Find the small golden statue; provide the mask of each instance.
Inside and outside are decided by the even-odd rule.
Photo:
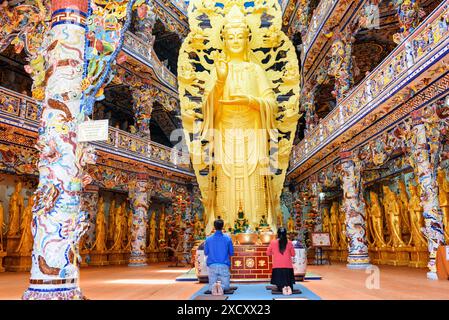
[[[388,221],[387,225],[389,230],[390,238],[388,244],[396,248],[405,246],[401,236],[401,217],[400,208],[396,194],[387,186],[383,185],[384,197],[384,206]]]
[[[370,211],[370,220],[371,232],[374,242],[374,246],[377,248],[381,248],[386,247],[386,245],[383,234],[383,215],[379,200],[377,193],[370,191],[370,198],[371,202]]]
[[[201,239],[201,230],[204,229],[204,226],[202,222],[198,217],[198,214],[195,214],[194,219],[194,238],[197,239]]]
[[[33,238],[31,227],[32,227],[33,212],[32,211],[34,203],[35,197],[33,196],[29,198],[28,204],[24,211],[22,219],[20,228],[21,232],[21,238],[18,246],[15,252],[19,252],[21,254],[29,254],[32,252],[34,239]]]
[[[92,247],[92,250],[95,250],[99,252],[104,252],[107,250],[106,245],[106,223],[104,211],[104,201],[103,196],[99,198],[98,210],[96,218],[95,239],[95,241]]]
[[[15,187],[15,191],[12,193],[9,204],[9,224],[8,229],[7,236],[17,236],[19,232],[20,218],[23,212],[24,208],[24,201],[22,195],[20,194],[22,189],[22,182],[19,181]]]
[[[116,205],[115,199],[112,199],[111,203],[110,204],[108,215],[108,234],[107,239],[112,241],[114,237],[115,223],[115,219]]]
[[[163,209],[162,213],[159,218],[159,234],[158,241],[161,242],[166,242],[166,234],[165,217],[165,213]]]
[[[331,243],[333,247],[338,247],[339,241],[338,235],[339,233],[338,209],[338,202],[333,202],[331,207],[330,216],[330,229]]]
[[[151,215],[149,226],[149,241],[148,250],[152,252],[156,251],[157,247],[156,238],[156,213],[154,210],[153,213]]]
[[[402,229],[401,231],[406,234],[410,233],[410,223],[409,219],[408,202],[409,202],[407,193],[405,183],[403,179],[399,179],[398,185],[399,193],[399,201],[401,212]]]
[[[330,228],[329,223],[330,225],[329,216],[329,210],[326,206],[323,210],[322,227],[322,231],[326,233],[328,233],[330,232]]]
[[[294,233],[296,232],[295,227],[295,222],[291,214],[290,217],[288,219],[287,225],[287,229],[288,233]]]
[[[123,235],[124,227],[126,224],[126,219],[122,210],[122,205],[120,205],[117,209],[115,215],[115,219],[114,223],[115,227],[114,236],[114,241],[111,250],[121,250],[123,245]]]
[[[443,215],[443,220],[445,239],[446,244],[449,243],[449,182],[444,171],[440,169],[438,171],[439,200],[440,205]]]
[[[418,192],[418,187],[411,184],[409,184],[410,199],[408,208],[410,216],[411,228],[411,235],[409,245],[413,243],[414,247],[419,248],[423,248],[427,247],[427,241],[422,232],[422,228],[424,228],[424,224],[423,209],[420,198]]]

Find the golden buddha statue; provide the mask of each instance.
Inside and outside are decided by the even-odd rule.
[[[197,213],[194,217],[194,236],[196,239],[200,239],[201,237],[201,230],[204,229],[204,226],[201,220],[199,218]]]
[[[331,207],[330,214],[330,231],[331,243],[333,247],[338,247],[339,241],[339,236],[338,238],[339,231],[338,210],[338,202],[333,202]]]
[[[97,213],[96,218],[95,237],[95,241],[93,245],[92,246],[92,250],[95,250],[99,252],[104,252],[107,250],[106,245],[106,223],[104,211],[104,201],[103,197],[100,197],[99,200]]]
[[[160,242],[163,241],[165,242],[166,240],[166,236],[165,217],[165,213],[163,210],[162,213],[159,218],[159,235],[158,239]]]
[[[295,233],[295,222],[291,214],[288,219],[287,225],[287,229],[288,233]]]
[[[341,237],[340,238],[340,248],[345,249],[346,249],[348,245],[347,240],[346,218],[346,214],[344,209],[343,207],[339,207],[339,217],[340,233]]]
[[[439,198],[439,202],[443,215],[443,221],[445,240],[446,243],[449,243],[449,182],[444,171],[440,169],[438,171],[438,176]]]
[[[413,243],[413,246],[419,248],[423,248],[427,247],[427,241],[423,234],[421,230],[424,226],[423,208],[421,202],[418,191],[418,187],[411,184],[410,183],[408,187],[410,194],[410,198],[408,210],[409,210],[411,227],[411,235],[409,245]]]
[[[384,185],[383,187],[384,197],[384,204],[385,212],[387,216],[387,221],[388,221],[387,225],[389,230],[390,238],[388,243],[394,247],[401,247],[405,246],[401,236],[401,218],[400,207],[399,202],[396,195],[389,187]]]
[[[156,236],[156,213],[154,210],[153,213],[151,215],[149,226],[149,241],[148,250],[150,251],[154,251],[157,249]]]
[[[116,204],[115,199],[112,199],[111,203],[110,204],[108,215],[108,234],[107,238],[108,240],[112,240],[114,236],[115,224],[115,214],[117,209],[115,208]]]
[[[34,196],[29,198],[28,204],[23,213],[20,229],[21,233],[21,236],[19,244],[16,250],[18,252],[21,254],[29,254],[32,252],[34,239],[32,233],[31,229],[31,225],[33,217],[33,213],[32,211],[34,203]]]
[[[15,189],[10,198],[9,207],[9,223],[7,235],[10,236],[18,236],[19,231],[20,218],[23,212],[24,208],[24,201],[22,195],[20,194],[22,189],[22,184],[20,181],[16,184]]]
[[[227,226],[232,226],[238,219],[240,207],[246,213],[249,226],[258,226],[264,214],[269,229],[276,230],[277,216],[281,214],[280,199],[298,118],[299,78],[298,62],[292,44],[280,29],[282,19],[273,19],[271,31],[261,26],[262,13],[280,18],[282,13],[277,1],[270,0],[261,8],[249,11],[239,2],[223,2],[224,8],[212,7],[212,10],[222,10],[226,15],[210,14],[212,28],[196,28],[197,19],[190,18],[191,32],[181,48],[178,66],[183,70],[188,69],[188,64],[201,64],[208,72],[196,72],[196,81],[187,81],[181,77],[179,83],[183,126],[191,135],[187,134],[189,148],[208,222],[206,232],[211,232],[216,217],[221,216]],[[275,62],[263,57],[264,53],[252,51],[262,47],[279,52],[281,46],[286,56],[283,60],[284,66],[281,72],[267,71]],[[189,16],[193,17],[203,12],[204,2],[200,0],[190,1]],[[204,38],[210,41],[194,42],[196,30],[202,30]],[[274,35],[282,41],[269,37],[279,23],[279,29]],[[285,102],[277,98],[293,92]],[[288,82],[283,78],[288,69]],[[193,54],[201,59],[192,60]],[[256,2],[255,7],[263,6]],[[297,77],[292,79],[292,73]]]
[[[406,234],[410,233],[410,223],[409,219],[408,202],[409,202],[407,193],[405,183],[403,179],[399,179],[398,185],[399,195],[399,201],[401,212],[402,229],[402,233],[406,233]]]
[[[115,228],[114,233],[114,241],[111,250],[121,250],[123,245],[123,237],[124,221],[126,221],[123,210],[122,209],[122,205],[120,205],[117,209],[114,215],[115,215],[115,219],[114,224]]]
[[[281,214],[277,216],[277,226],[278,228],[283,227],[283,215]]]
[[[329,211],[329,210],[326,206],[323,210],[322,227],[322,231],[326,233],[329,233],[330,231]]]
[[[375,248],[387,247],[384,239],[383,230],[383,216],[382,211],[377,193],[370,191],[370,198],[371,202],[370,209],[370,214],[369,216],[370,220],[371,232]]]

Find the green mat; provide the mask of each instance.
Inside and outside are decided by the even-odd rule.
[[[194,267],[187,272],[181,275],[176,278],[176,281],[198,281]],[[311,272],[306,272],[306,275],[304,280],[321,280],[322,278],[322,276],[318,274]]]

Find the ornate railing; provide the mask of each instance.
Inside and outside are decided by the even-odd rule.
[[[308,52],[313,41],[321,31],[323,26],[332,12],[335,6],[340,0],[321,0],[319,4],[315,10],[314,10],[312,18],[310,20],[309,27],[305,39],[303,43],[305,50],[305,52]]]
[[[158,77],[161,82],[169,85],[172,90],[177,91],[177,79],[175,75],[160,61],[155,53],[151,44],[142,40],[137,36],[130,32],[127,32],[124,43],[124,51],[131,54],[136,55],[145,63],[152,68],[155,72],[156,77]]]
[[[190,1],[180,0],[169,0],[173,6],[175,6],[177,9],[185,14],[187,13],[188,3]]]
[[[189,159],[189,155],[173,149],[116,128],[109,127],[109,139],[105,142],[95,142],[94,145],[100,147],[106,151],[118,151],[122,154],[126,153],[130,156],[136,158],[143,158],[165,166],[183,170],[191,171]],[[0,120],[10,123],[15,123],[37,132],[38,124],[38,118],[39,104],[33,99],[25,95],[17,93],[6,88],[0,87]]]
[[[331,142],[337,135],[341,135],[350,128],[351,124],[359,120],[394,96],[397,91],[401,89],[416,77],[427,69],[429,65],[439,60],[447,50],[433,50],[449,37],[449,29],[446,23],[442,23],[442,19],[446,19],[449,14],[449,4],[445,3],[441,5],[416,29],[377,67],[357,86],[353,88],[345,99],[322,120],[316,128],[307,134],[304,139],[293,148],[291,163],[291,171],[308,159],[316,152]],[[429,30],[433,31],[430,35]]]

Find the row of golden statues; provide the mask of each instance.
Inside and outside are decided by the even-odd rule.
[[[368,192],[370,201],[366,201],[366,234],[369,248],[396,248],[411,247],[426,250],[428,242],[423,231],[425,227],[424,223],[423,210],[420,198],[420,191],[416,182],[409,181],[406,185],[403,179],[399,179],[396,192],[386,185],[382,185],[382,198],[380,199],[379,194],[372,190]],[[335,200],[329,209],[324,207],[323,212],[323,232],[327,232],[330,234],[331,244],[333,248],[347,249],[346,224],[346,216],[339,203]],[[447,244],[449,240],[449,181],[446,179],[444,171],[438,170],[439,201],[443,216],[444,231]]]
[[[4,250],[4,239],[10,239],[14,238],[19,239],[17,247],[9,249],[12,251],[19,254],[31,254],[33,243],[33,239],[31,227],[32,219],[33,217],[32,210],[34,203],[34,196],[29,197],[26,207],[24,199],[21,193],[23,188],[22,182],[18,181],[16,184],[14,190],[9,199],[9,214],[8,225],[5,221],[4,208],[2,201],[0,201],[0,252]]]
[[[94,233],[95,239],[92,244],[87,243],[87,232],[81,240],[80,245],[81,250],[90,250],[100,252],[126,250],[131,249],[131,230],[133,213],[131,208],[127,209],[127,201],[122,202],[116,207],[116,200],[112,198],[107,218],[105,214],[105,203],[104,198],[100,196],[98,202]],[[26,207],[24,198],[22,195],[23,185],[20,181],[15,184],[14,191],[9,198],[8,223],[5,220],[4,209],[2,201],[0,201],[0,252],[6,251],[5,245],[5,240],[15,238],[18,245],[11,251],[26,255],[30,255],[33,247],[32,224],[32,210],[34,202],[34,196],[28,198]],[[163,209],[157,222],[157,215],[154,210],[146,226],[147,230],[148,242],[147,250],[152,251],[158,250],[160,242],[166,240],[166,217]],[[195,238],[205,238],[205,223],[195,215],[193,223],[193,231]],[[175,222],[183,225],[183,220]]]

